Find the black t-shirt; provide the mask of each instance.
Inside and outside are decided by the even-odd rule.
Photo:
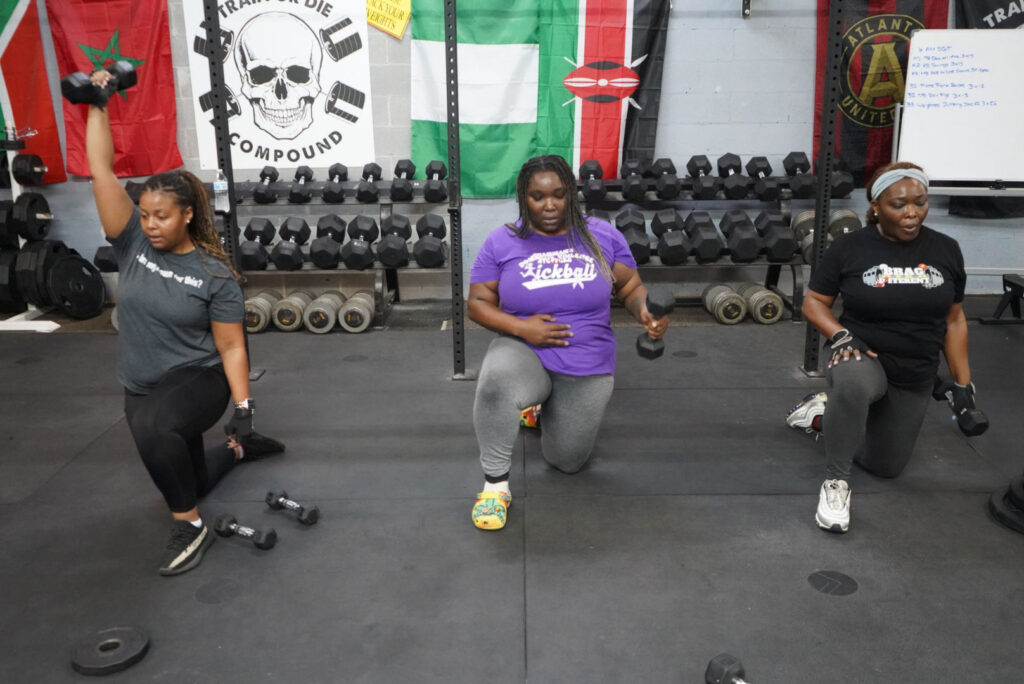
[[[952,305],[963,300],[966,277],[961,249],[954,239],[923,226],[915,239],[909,242],[892,242],[879,234],[877,227],[871,225],[864,229],[841,237],[830,246],[810,278],[809,289],[826,296],[842,296],[844,310],[838,321],[877,353],[890,383],[897,386],[917,388],[931,383],[936,373],[946,330],[945,319]]]

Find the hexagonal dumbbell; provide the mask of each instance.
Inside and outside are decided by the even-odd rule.
[[[724,193],[728,199],[741,199],[747,196],[750,182],[748,178],[741,173],[742,169],[741,159],[738,155],[731,153],[726,153],[717,160],[718,174],[722,179],[722,186]]]
[[[417,240],[413,247],[413,257],[418,265],[425,268],[434,268],[442,266],[445,261],[445,246],[443,241],[446,236],[446,225],[442,217],[436,214],[426,214],[417,221],[416,226]]]
[[[651,168],[656,180],[655,189],[658,199],[667,200],[675,199],[679,195],[681,188],[679,180],[676,174],[676,168],[671,160],[667,158],[659,158],[654,163]]]
[[[647,168],[642,161],[633,159],[623,161],[620,169],[620,173],[622,181],[622,195],[624,199],[634,202],[639,202],[643,200],[646,192],[646,182],[643,177]]]
[[[756,197],[762,201],[774,201],[780,197],[780,189],[777,180],[771,177],[773,169],[767,158],[763,156],[750,157],[745,167],[748,174],[753,181],[753,190]]]
[[[763,249],[763,241],[752,222],[743,210],[735,209],[726,212],[723,216],[719,225],[721,232],[726,238],[726,244],[733,262],[738,263],[748,263],[754,261],[760,254]]]
[[[831,196],[837,198],[844,198],[849,197],[854,188],[854,181],[853,176],[845,162],[840,159],[836,159],[833,164],[833,169],[830,182],[831,192]]]
[[[112,245],[104,245],[97,248],[93,260],[93,264],[103,273],[110,273],[118,271],[118,265],[115,252]]]
[[[276,234],[276,229],[270,220],[266,218],[255,217],[250,219],[243,232],[246,240],[240,243],[240,259],[242,269],[246,271],[255,270],[266,270],[268,261],[267,246],[271,244]]]
[[[348,180],[348,171],[346,165],[339,163],[335,163],[330,166],[328,170],[329,181],[324,186],[322,192],[322,196],[325,202],[330,203],[343,203],[345,194],[342,183]]]
[[[394,171],[394,178],[391,185],[390,192],[390,197],[393,202],[407,202],[413,200],[414,190],[412,180],[415,174],[416,168],[412,161],[408,159],[401,159],[396,164]]]
[[[425,174],[426,180],[424,184],[424,197],[427,201],[436,203],[445,201],[447,198],[447,184],[445,180],[448,172],[444,163],[438,160],[433,160],[425,167]]]
[[[648,312],[656,318],[661,318],[669,314],[673,310],[675,302],[674,294],[667,289],[648,290],[646,302]],[[636,348],[639,355],[643,358],[650,360],[655,359],[663,355],[665,345],[663,339],[654,340],[644,331],[637,337]]]
[[[651,222],[651,230],[658,239],[657,252],[663,264],[668,265],[679,265],[685,263],[691,249],[690,243],[683,229],[684,221],[681,215],[674,209],[667,209],[656,212]]]
[[[304,261],[304,256],[300,248],[309,239],[311,232],[307,222],[302,217],[288,217],[281,225],[278,231],[281,239],[274,247],[270,255],[270,260],[278,270],[292,271],[301,269]]]
[[[362,179],[359,183],[356,190],[356,200],[362,203],[370,203],[378,201],[379,197],[379,189],[377,182],[382,178],[382,170],[379,164],[371,162],[364,165],[362,172]]]
[[[602,179],[603,175],[603,170],[600,164],[595,160],[587,160],[580,166],[579,173],[581,180],[583,181],[581,189],[585,202],[590,203],[598,202],[605,198],[607,190]]]
[[[816,191],[816,179],[814,175],[809,173],[811,166],[808,158],[805,152],[792,151],[783,159],[783,165],[787,175],[790,189],[794,198],[809,198],[814,196]]]
[[[340,253],[346,230],[346,222],[336,214],[326,214],[319,218],[317,224],[317,236],[310,245],[310,259],[317,268],[324,269],[336,269],[340,262]]]
[[[684,229],[691,245],[691,252],[697,262],[702,264],[715,262],[725,250],[725,245],[715,226],[709,213],[702,211],[691,211],[684,221]]]
[[[394,213],[383,219],[381,226],[381,239],[377,246],[377,258],[386,268],[395,268],[407,266],[409,262],[409,253],[408,242],[412,234],[412,228],[410,220],[405,215]]]
[[[635,260],[639,265],[650,261],[650,240],[646,232],[646,221],[643,214],[638,209],[630,208],[619,213],[615,219],[615,225],[625,238]]]
[[[765,253],[768,261],[779,263],[790,261],[798,248],[797,240],[784,214],[777,211],[762,210],[756,217],[754,222],[755,228],[763,240]]]
[[[307,203],[311,200],[312,194],[312,190],[310,184],[314,177],[313,170],[308,166],[303,165],[298,167],[294,176],[294,183],[290,189],[288,201],[291,203]]]
[[[719,179],[711,175],[712,171],[712,164],[706,155],[694,155],[687,161],[687,170],[691,179],[692,191],[695,199],[708,200],[714,199],[719,189]]]
[[[260,171],[260,184],[256,186],[253,192],[253,200],[257,203],[263,204],[274,203],[277,199],[277,192],[271,188],[270,184],[277,181],[279,176],[278,170],[274,166],[267,165]]]
[[[723,653],[714,657],[707,666],[705,674],[705,684],[746,684],[744,667],[739,659],[727,653]]]
[[[370,216],[361,214],[350,221],[347,229],[349,240],[341,249],[341,259],[347,268],[357,270],[364,270],[373,266],[375,259],[371,245],[378,237],[379,231],[376,221]]]
[[[288,498],[288,494],[284,490],[268,491],[265,500],[267,504],[272,510],[287,510],[297,514],[299,522],[306,525],[315,525],[319,518],[319,511],[318,506],[306,507]]]
[[[251,541],[255,547],[264,550],[273,548],[277,540],[276,532],[272,527],[262,531],[241,525],[233,515],[225,514],[218,517],[215,522],[214,529],[217,534],[222,537],[228,537],[235,535]]]

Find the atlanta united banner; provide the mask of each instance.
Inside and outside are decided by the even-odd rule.
[[[335,0],[331,2],[253,3],[224,0],[219,3],[220,34],[218,40],[223,61],[234,169],[260,169],[265,165],[326,167],[336,162],[356,167],[374,159],[374,150],[365,0]],[[190,0],[183,4],[190,53],[189,60],[201,168],[212,169],[217,167],[210,90],[209,66],[205,54],[206,30],[201,2]]]
[[[858,186],[862,186],[877,167],[890,161],[895,105],[903,100],[909,41],[912,31],[922,28],[946,28],[948,23],[948,0],[845,0],[844,11],[838,120],[835,152],[851,171]],[[814,155],[817,159],[826,57],[829,46],[828,34],[829,0],[818,0],[817,61]]]

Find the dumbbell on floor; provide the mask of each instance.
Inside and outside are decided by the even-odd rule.
[[[445,180],[448,172],[444,163],[438,160],[433,160],[425,167],[425,174],[426,180],[424,184],[424,197],[427,201],[436,203],[445,201],[447,198],[447,184]]]
[[[375,220],[371,216],[360,214],[350,221],[347,229],[349,240],[341,249],[341,259],[347,269],[364,270],[373,266],[375,258],[370,245],[378,238],[379,230]]]
[[[726,153],[718,159],[717,164],[719,175],[722,179],[722,186],[724,193],[728,199],[741,199],[747,196],[749,187],[749,179],[741,173],[742,169],[741,157],[732,153]]]
[[[245,271],[266,270],[268,261],[267,246],[273,242],[276,231],[271,221],[265,218],[255,217],[249,220],[242,234],[247,239],[239,244],[241,268]]]
[[[115,92],[125,90],[137,84],[137,74],[133,65],[128,61],[120,60],[105,68],[114,77],[102,88],[93,83],[89,75],[82,72],[76,72],[61,79],[61,90],[64,97],[74,104],[90,104],[103,108]]]
[[[294,183],[291,187],[288,199],[290,203],[308,203],[312,197],[312,190],[310,184],[314,177],[313,170],[308,166],[303,165],[298,167],[294,176]]]
[[[442,266],[445,260],[445,246],[443,241],[446,236],[446,226],[442,217],[436,214],[426,214],[417,220],[416,229],[418,239],[413,246],[413,257],[418,265],[425,268],[434,268]]]
[[[346,300],[343,294],[337,291],[329,291],[320,295],[303,309],[303,321],[307,330],[317,334],[323,334],[331,332],[337,324],[339,313]]]
[[[809,173],[810,169],[810,163],[806,153],[794,151],[785,156],[783,163],[788,179],[789,187],[794,198],[809,198],[814,196],[816,191],[816,179],[814,175]]]
[[[277,490],[268,492],[265,498],[267,505],[274,510],[288,510],[297,514],[297,518],[300,523],[307,525],[312,525],[316,524],[319,518],[319,511],[318,506],[306,507],[290,499],[286,491],[282,490]]]
[[[712,169],[711,163],[706,155],[693,155],[687,163],[687,170],[690,177],[693,190],[694,199],[709,200],[714,199],[719,189],[719,180],[711,175]]]
[[[233,515],[225,514],[218,517],[215,522],[214,529],[217,534],[222,537],[228,537],[235,535],[251,541],[255,547],[264,550],[273,548],[277,540],[276,532],[272,527],[265,530],[258,530],[241,525]]]
[[[311,235],[311,231],[306,221],[302,218],[293,216],[286,219],[281,225],[278,231],[281,239],[274,247],[270,255],[270,260],[278,270],[287,271],[301,270],[305,259],[300,246],[305,244]]]
[[[635,208],[628,208],[619,213],[615,219],[615,225],[625,238],[635,261],[640,265],[650,261],[650,240],[646,232],[646,221],[643,214]]]
[[[394,213],[383,219],[381,226],[381,239],[377,246],[377,258],[386,268],[395,268],[407,266],[409,262],[409,253],[408,242],[412,234],[412,228],[410,220],[405,215]]]
[[[797,240],[784,214],[776,211],[762,210],[756,217],[754,222],[755,228],[763,240],[766,257],[769,262],[782,263],[791,261],[798,248]]]
[[[359,183],[356,190],[356,200],[362,203],[370,203],[377,202],[379,198],[379,189],[377,182],[382,178],[382,170],[380,166],[373,161],[364,165],[362,173],[362,179]]]
[[[367,329],[373,321],[375,310],[374,300],[372,293],[365,291],[358,291],[346,300],[340,312],[338,321],[342,328],[351,333],[360,333]]]
[[[348,179],[348,171],[346,165],[339,163],[335,163],[330,166],[328,170],[329,181],[324,186],[322,190],[322,197],[325,202],[330,203],[343,203],[345,194],[342,183]]]
[[[714,657],[709,663],[705,672],[705,684],[746,684],[744,667],[739,659],[727,653],[723,653]]]
[[[264,331],[271,323],[274,307],[281,299],[281,294],[275,290],[264,290],[245,301],[244,326],[247,333],[254,334]]]
[[[326,214],[319,218],[317,224],[317,238],[312,241],[310,248],[310,259],[318,269],[336,269],[340,261],[341,246],[344,240],[346,225],[345,221],[335,214]]]
[[[749,313],[752,319],[761,324],[772,324],[778,322],[781,318],[784,304],[781,297],[774,292],[756,283],[741,283],[734,290],[744,299]]]
[[[705,308],[719,322],[728,325],[738,324],[743,320],[747,313],[746,301],[728,285],[711,283],[702,292],[701,298]]]
[[[725,250],[725,245],[715,226],[709,213],[702,211],[691,211],[684,221],[684,229],[691,245],[691,250],[697,262],[701,264],[715,262]]]
[[[763,248],[763,241],[752,222],[744,211],[737,209],[726,211],[721,220],[720,225],[721,232],[725,236],[731,259],[735,263],[749,263],[755,260],[760,254]]]
[[[277,181],[279,177],[279,172],[275,167],[268,165],[263,167],[259,175],[260,183],[253,189],[253,199],[256,203],[263,204],[275,203],[277,199],[277,194],[270,184]]]
[[[580,166],[579,173],[582,183],[581,191],[585,202],[590,203],[598,202],[606,198],[607,190],[602,179],[603,175],[603,170],[600,164],[595,160],[587,160]]]
[[[395,202],[407,202],[412,200],[414,195],[414,187],[412,181],[415,174],[416,168],[412,161],[408,159],[401,159],[396,164],[394,171],[394,178],[391,184],[390,193],[391,200]]]
[[[658,239],[657,251],[662,263],[666,265],[680,265],[685,263],[691,249],[690,243],[683,229],[684,221],[681,215],[674,208],[656,212],[651,222],[651,230]]]
[[[675,302],[675,298],[672,292],[662,289],[649,290],[646,301],[647,310],[654,318],[659,319],[672,312]],[[663,339],[653,340],[646,331],[637,336],[636,345],[638,354],[643,358],[653,360],[663,355],[665,345]]]
[[[306,290],[295,290],[274,304],[271,317],[275,327],[284,332],[291,332],[301,328],[304,320],[304,311],[315,298],[314,294]]]

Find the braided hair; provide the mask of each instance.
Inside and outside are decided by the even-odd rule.
[[[576,179],[570,167],[563,157],[556,155],[544,155],[531,158],[523,164],[516,181],[516,196],[520,214],[518,227],[513,224],[507,224],[518,238],[525,239],[531,233],[527,197],[527,188],[534,174],[551,171],[557,175],[565,190],[566,202],[566,217],[569,225],[568,242],[570,247],[594,258],[602,275],[607,282],[613,283],[614,279],[609,265],[598,243],[588,228],[576,188]]]
[[[204,252],[221,262],[228,268],[235,280],[242,282],[242,278],[233,265],[222,245],[220,237],[216,230],[208,196],[202,182],[193,174],[184,170],[176,170],[153,175],[144,183],[144,191],[160,192],[173,197],[177,205],[182,209],[191,208],[194,216],[187,226],[188,235],[199,249],[200,261]],[[212,277],[224,277],[212,273],[206,269]]]
[[[900,169],[916,169],[923,172],[923,168],[910,162],[900,161],[887,164],[880,167],[875,171],[866,184],[866,195],[869,202],[872,202],[872,190],[875,183],[880,176],[888,171]],[[877,212],[869,205],[865,218],[867,225],[876,225],[880,222]]]

